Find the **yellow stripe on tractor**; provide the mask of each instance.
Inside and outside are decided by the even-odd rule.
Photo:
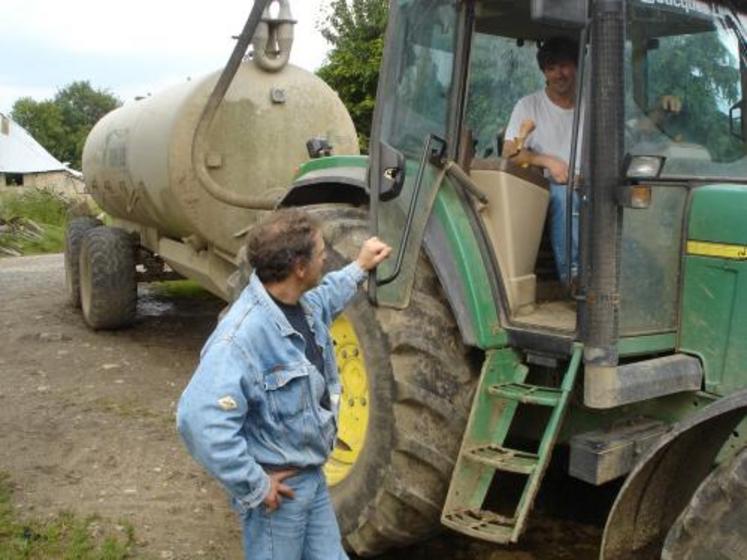
[[[687,255],[712,257],[736,260],[747,260],[747,246],[743,245],[728,244],[699,241],[687,241]]]

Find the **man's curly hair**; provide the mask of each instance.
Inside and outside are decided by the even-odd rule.
[[[306,264],[310,262],[315,246],[316,235],[320,230],[320,223],[306,212],[296,209],[283,209],[273,213],[269,217],[252,228],[248,234],[247,247],[247,259],[262,283],[278,282],[287,279],[296,264]]]

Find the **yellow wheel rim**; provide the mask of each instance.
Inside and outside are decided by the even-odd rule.
[[[351,323],[344,315],[340,315],[332,325],[330,330],[334,342],[336,358],[343,389],[341,397],[337,440],[334,448],[324,468],[327,481],[330,486],[338,484],[349,475],[364,446],[369,418],[369,397],[368,378],[361,346]]]

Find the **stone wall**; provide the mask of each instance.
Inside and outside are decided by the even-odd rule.
[[[18,192],[28,188],[48,189],[63,195],[73,196],[85,194],[85,183],[67,171],[50,171],[52,172],[33,173],[23,174],[23,186],[6,186],[6,176],[0,172],[0,189],[9,191]]]

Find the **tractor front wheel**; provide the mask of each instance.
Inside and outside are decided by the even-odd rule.
[[[688,505],[675,522],[666,539],[661,556],[662,560],[712,560],[716,559],[735,560],[747,558],[747,449],[742,449],[739,453],[715,469],[700,485]]]
[[[425,256],[421,254],[411,303],[406,310],[374,308],[361,291],[331,328],[343,386],[338,441],[325,470],[346,547],[362,556],[373,556],[389,548],[410,544],[427,538],[440,530],[440,516],[466,422],[477,377],[473,372],[468,354],[434,272]],[[354,257],[367,235],[367,214],[363,210],[337,205],[324,205],[306,208],[322,223],[331,268],[338,268]]]

